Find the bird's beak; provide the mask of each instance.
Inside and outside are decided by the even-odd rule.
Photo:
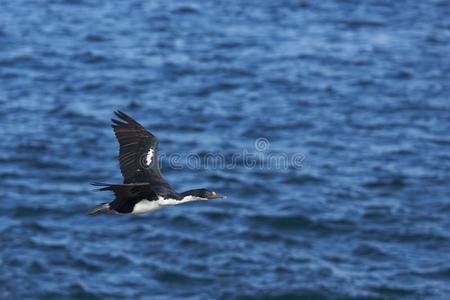
[[[209,199],[224,198],[226,198],[226,196],[217,194],[216,192],[211,192],[210,197],[209,195]]]

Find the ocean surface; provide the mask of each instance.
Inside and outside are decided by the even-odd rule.
[[[0,13],[0,299],[256,299],[450,299],[450,1],[372,1],[302,0],[153,1],[59,0],[49,1],[1,0]],[[92,192],[91,181],[122,182],[117,159],[118,147],[109,123],[117,108],[133,116],[159,138],[164,175],[177,191],[203,187],[228,195],[227,200],[193,203],[167,208],[142,216],[86,216],[86,211],[101,202],[112,200],[112,194]],[[219,166],[206,165],[203,158],[217,154],[225,163]],[[281,156],[281,165],[271,158]],[[179,157],[174,168],[172,158]]]

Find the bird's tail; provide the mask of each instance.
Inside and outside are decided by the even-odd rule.
[[[88,215],[93,215],[106,214],[110,214],[112,213],[112,209],[111,209],[109,204],[108,203],[104,203],[88,211]]]

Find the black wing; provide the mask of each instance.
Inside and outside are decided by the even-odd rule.
[[[110,207],[114,210],[120,213],[128,213],[132,212],[134,205],[143,199],[146,199],[150,201],[157,200],[158,198],[157,194],[151,189],[149,183],[143,183],[121,184],[111,184],[95,182],[91,184],[100,188],[96,191],[111,191],[115,194],[115,199],[110,203]]]
[[[133,183],[145,182],[149,183],[152,190],[161,195],[166,195],[174,192],[162,176],[159,168],[159,164],[157,154],[158,141],[156,137],[148,131],[140,124],[132,118],[122,112],[118,111],[114,113],[120,120],[112,119],[112,127],[115,133],[117,139],[120,145],[119,158],[121,172],[124,179],[124,184]]]

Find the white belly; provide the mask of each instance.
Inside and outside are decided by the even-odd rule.
[[[142,200],[136,204],[133,209],[132,214],[140,214],[157,210],[162,207],[158,202],[159,201],[154,201]]]
[[[151,201],[144,199],[139,202],[135,205],[133,209],[132,214],[140,214],[157,210],[165,206],[169,206],[176,205],[202,199],[197,197],[191,196],[187,196],[180,200],[173,199],[167,198],[169,199],[164,199],[163,197],[159,196],[157,200]]]

